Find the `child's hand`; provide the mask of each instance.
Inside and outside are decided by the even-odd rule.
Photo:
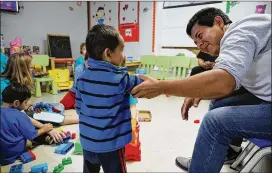
[[[49,123],[45,124],[44,125],[42,128],[45,132],[48,132],[52,130],[53,129],[53,125]]]

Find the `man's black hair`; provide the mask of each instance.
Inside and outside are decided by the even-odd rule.
[[[196,13],[195,14],[189,21],[187,25],[186,31],[189,36],[191,36],[191,31],[194,25],[197,24],[204,26],[212,27],[214,23],[214,19],[216,16],[220,16],[223,20],[225,25],[232,23],[232,22],[229,18],[227,14],[226,14],[221,10],[217,8],[212,7],[208,7],[201,10]]]
[[[8,103],[12,103],[16,100],[19,100],[21,104],[22,102],[31,98],[31,92],[27,86],[21,85],[17,83],[12,83],[4,89],[2,93],[2,98],[3,102]]]
[[[86,39],[86,48],[88,57],[98,60],[102,60],[103,58],[103,54],[106,48],[110,49],[111,51],[115,51],[120,42],[119,40],[120,38],[119,32],[112,26],[107,25],[103,24],[99,24],[94,26],[88,32]]]

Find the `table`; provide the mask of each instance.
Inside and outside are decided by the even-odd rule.
[[[128,69],[129,74],[135,74],[136,72],[136,68],[138,68],[140,66],[141,62],[139,61],[127,61],[125,65],[125,66],[129,68]]]

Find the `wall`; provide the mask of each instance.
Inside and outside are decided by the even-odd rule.
[[[157,2],[156,27],[156,35],[155,54],[169,54],[174,55],[174,53],[183,51],[180,49],[165,49],[160,48],[163,46],[176,47],[196,47],[193,42],[186,33],[186,27],[187,23],[192,16],[198,11],[203,8],[210,7],[215,7],[220,9],[226,13],[226,2],[205,5],[184,7],[167,9],[163,9],[163,2]],[[271,13],[271,2],[239,2],[237,5],[233,6],[230,10],[229,16],[232,21],[235,21],[241,18],[251,14],[255,13],[256,5],[262,5],[267,4],[266,8],[265,13]]]
[[[125,45],[125,55],[128,57],[132,57],[136,59],[139,59],[142,55],[151,54],[152,54],[152,14],[153,2],[145,2],[141,1],[140,4],[139,27],[140,27],[139,31],[140,35],[139,42],[126,42]],[[104,8],[104,10],[106,14],[105,23],[113,26],[118,29],[118,2],[109,2],[97,1],[95,2],[91,2],[90,5],[90,13],[91,27],[98,23],[97,22],[95,18],[95,15],[99,6],[105,7]],[[149,9],[147,12],[143,12],[143,9],[147,7]],[[109,14],[109,10],[111,11]],[[111,20],[108,19],[110,18]]]
[[[24,6],[24,9],[20,9],[19,14],[1,13],[1,31],[4,35],[5,42],[5,46],[9,48],[9,42],[15,39],[16,36],[20,36],[23,41],[23,45],[35,46],[40,46],[40,50],[41,54],[46,53],[46,34],[62,34],[69,35],[71,43],[73,58],[76,58],[79,54],[80,44],[85,41],[85,39],[87,32],[87,2],[82,2],[81,7],[77,6],[77,2],[39,2],[31,1],[33,2],[20,1],[20,6]],[[70,5],[74,10],[72,11],[68,10]]]

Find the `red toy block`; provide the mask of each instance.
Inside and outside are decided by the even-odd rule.
[[[72,133],[72,137],[70,138],[75,139],[76,137],[76,133]]]
[[[30,150],[28,150],[28,153],[32,156],[33,160],[36,160],[36,157],[34,153]]]
[[[198,120],[194,120],[194,122],[195,124],[199,124],[200,122],[200,120],[196,119]]]

